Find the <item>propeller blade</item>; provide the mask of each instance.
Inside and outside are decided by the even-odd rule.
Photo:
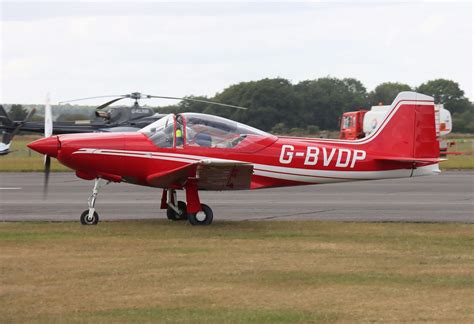
[[[188,101],[192,101],[197,102],[210,104],[217,105],[221,106],[234,108],[239,109],[246,110],[249,108],[227,104],[219,103],[211,101],[198,99],[186,98],[176,97],[162,96],[144,95],[145,98],[152,98],[171,99]]]
[[[46,97],[45,105],[45,109],[44,114],[45,112],[44,121],[44,137],[48,137],[52,136],[53,132],[53,120],[52,122],[53,117],[50,102],[49,92]]]
[[[119,97],[126,97],[123,95],[106,95],[102,96],[88,97],[83,98],[68,100],[59,102],[58,104],[62,104],[72,102],[84,100],[95,99],[102,98]]]
[[[44,178],[43,195],[43,199],[46,199],[48,192],[49,177],[50,173],[51,163],[51,158],[49,155],[45,155],[44,166]]]
[[[107,102],[97,107],[96,110],[100,110],[116,102],[125,98],[128,98],[124,96],[124,97],[117,98]]]

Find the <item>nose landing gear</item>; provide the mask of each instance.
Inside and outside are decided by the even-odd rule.
[[[88,206],[89,208],[82,213],[80,217],[80,221],[82,225],[96,225],[99,221],[99,216],[97,212],[95,210],[95,204],[99,191],[99,190],[102,186],[101,185],[101,179],[96,177],[95,181],[91,196],[89,197],[88,202]],[[108,181],[103,185],[106,185],[110,183],[110,181]]]
[[[81,214],[80,219],[82,225],[96,225],[99,221],[99,217],[98,213],[94,211],[91,217],[89,214],[89,210],[86,210]]]

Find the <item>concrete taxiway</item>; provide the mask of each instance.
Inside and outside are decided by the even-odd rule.
[[[438,176],[433,176],[404,179],[396,179],[270,189],[251,191],[201,192],[201,201],[211,206],[214,212],[214,220],[312,220],[418,222],[453,222],[474,223],[474,171],[447,171]],[[43,177],[42,173],[0,173],[0,221],[21,221],[42,220],[61,221],[78,220],[81,213],[87,206],[87,200],[94,182],[81,180],[75,177],[74,173],[51,173],[48,197],[44,201],[42,195]],[[164,211],[159,209],[161,194],[161,190],[121,183],[108,185],[101,189],[96,207],[102,220],[141,219],[166,218]],[[179,197],[184,198],[183,192],[178,192]]]

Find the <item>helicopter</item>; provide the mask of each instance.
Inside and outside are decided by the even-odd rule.
[[[247,109],[242,107],[205,100],[186,97],[178,97],[151,95],[143,94],[139,92],[133,92],[129,94],[119,95],[108,95],[82,98],[59,102],[61,104],[85,100],[114,97],[114,98],[99,106],[95,110],[96,120],[82,120],[67,122],[52,122],[52,134],[56,135],[76,133],[107,132],[135,132],[160,119],[166,115],[155,112],[152,108],[139,105],[139,100],[153,98],[190,101],[241,109]],[[4,108],[0,106],[0,129],[2,132],[2,143],[0,143],[0,155],[5,155],[11,152],[10,149],[11,142],[14,136],[21,131],[40,133],[45,133],[45,123],[41,122],[30,122],[29,120],[35,112],[31,110],[27,117],[22,121],[14,121],[10,119]],[[132,106],[111,107],[112,104],[119,101],[127,98],[135,101]],[[45,118],[52,118],[51,108],[48,95],[45,106]]]

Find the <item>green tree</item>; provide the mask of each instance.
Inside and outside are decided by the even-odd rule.
[[[432,96],[437,104],[444,104],[445,108],[449,110],[452,113],[461,113],[469,109],[471,105],[469,101],[464,96],[464,91],[460,88],[458,83],[450,80],[444,79],[435,79],[422,84],[417,88],[417,92]]]
[[[325,130],[339,130],[339,122],[343,112],[356,110],[360,108],[368,108],[379,103],[391,104],[400,91],[413,91],[409,85],[401,83],[388,82],[380,84],[369,94],[364,86],[359,80],[352,78],[343,79],[328,77],[303,81],[294,85],[289,81],[282,78],[266,79],[235,84],[230,86],[211,98],[200,96],[191,96],[190,98],[207,100],[247,107],[246,111],[196,102],[182,101],[178,104],[162,107],[158,112],[199,112],[218,115],[248,124],[264,130],[282,134],[296,128],[304,129],[308,132],[313,133],[318,129]],[[438,102],[444,103],[446,108],[453,114],[454,126],[454,131],[470,132],[473,126],[473,105],[464,97],[464,93],[454,81],[439,79],[426,82],[418,87],[417,91],[439,98]]]
[[[26,109],[25,110],[21,104],[13,104],[10,109],[9,114],[10,119],[11,119],[15,121],[20,121],[25,119],[28,113]]]
[[[471,107],[462,113],[455,113],[453,116],[453,129],[455,132],[470,133],[474,133],[474,106],[471,102]]]
[[[365,88],[360,81],[353,79],[342,79],[327,77],[314,80],[303,81],[294,86],[303,103],[302,115],[299,118],[304,121],[304,126],[309,125],[317,125],[320,129],[331,130],[339,129],[339,119],[344,111],[355,110],[361,107],[367,107],[367,93]]]
[[[319,133],[320,130],[318,126],[316,125],[308,125],[306,129],[308,134],[314,134],[312,135]]]
[[[471,133],[474,132],[474,105],[468,99],[464,97],[464,91],[460,88],[458,83],[451,80],[443,79],[435,79],[422,84],[417,88],[417,91],[434,97],[436,103],[443,104],[445,108],[451,112],[453,120],[453,131],[458,132],[467,132]]]
[[[273,134],[284,134],[288,132],[288,128],[286,126],[283,122],[282,122],[275,124],[275,125],[271,130],[270,132]]]
[[[412,91],[412,89],[409,85],[401,83],[395,82],[386,82],[379,85],[370,93],[369,97],[370,105],[377,105],[381,103],[384,105],[390,105],[399,93],[403,91]]]
[[[301,119],[301,102],[299,97],[293,86],[288,80],[281,78],[263,79],[258,81],[244,82],[228,87],[221,93],[216,95],[213,100],[219,102],[241,106],[249,108],[246,110],[241,110],[222,107],[210,107],[205,110],[205,113],[215,113],[267,131],[271,129],[275,124],[283,122],[288,128],[297,127],[304,124],[304,120]]]
[[[464,98],[464,91],[460,89],[459,84],[453,81],[445,79],[435,79],[422,84],[416,89],[419,92],[434,97],[435,103],[440,104],[445,104],[452,100],[458,100]]]

